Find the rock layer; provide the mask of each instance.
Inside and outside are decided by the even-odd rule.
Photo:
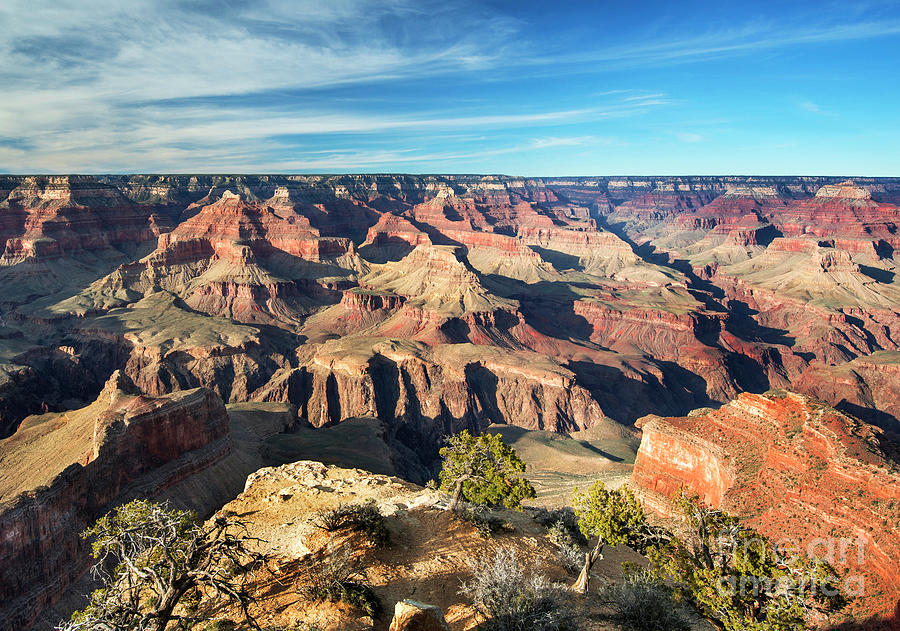
[[[857,591],[862,580],[863,593],[855,600],[854,609],[861,614],[892,613],[900,598],[896,583],[900,572],[900,448],[881,431],[806,396],[780,390],[766,395],[743,394],[718,410],[702,410],[683,418],[646,417],[639,422],[644,432],[634,467],[633,482],[650,505],[663,514],[671,513],[671,498],[682,489],[700,496],[705,503],[743,517],[748,524],[773,539],[826,559],[846,573],[845,589]]]
[[[92,406],[63,414],[29,418],[14,436],[0,442],[0,469],[3,473],[0,495],[0,556],[5,561],[0,569],[0,628],[27,628],[41,610],[54,601],[89,565],[88,546],[80,537],[81,532],[120,498],[153,495],[224,457],[230,450],[227,415],[221,400],[208,390],[188,390],[157,399],[143,395],[125,375],[116,371]]]

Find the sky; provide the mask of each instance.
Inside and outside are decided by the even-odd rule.
[[[389,173],[497,173],[532,176],[639,174],[782,174],[900,176],[900,2],[637,1],[361,0],[0,0],[0,172],[15,173]]]

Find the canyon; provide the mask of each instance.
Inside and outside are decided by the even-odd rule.
[[[613,421],[627,426],[646,413],[679,414],[710,403],[722,404],[741,392],[788,386],[809,393],[893,432],[898,428],[894,373],[900,292],[893,255],[900,218],[900,180],[880,179],[714,177],[535,179],[482,176],[159,176],[5,176],[0,183],[0,283],[0,434],[9,435],[26,415],[92,400],[113,370],[121,369],[150,395],[203,386],[229,401],[286,400],[314,425],[363,414],[442,432],[475,426],[485,419],[567,430]],[[510,400],[513,382],[526,387],[529,402]],[[412,398],[425,387],[432,399],[418,405]]]
[[[48,545],[64,529],[76,533],[118,498],[139,494],[157,496],[228,466],[235,480],[270,462],[235,448],[257,410],[272,410],[261,433],[358,431],[362,422],[373,423],[390,472],[422,485],[433,476],[438,446],[448,433],[502,425],[632,445],[640,441],[633,482],[650,505],[665,513],[667,497],[686,485],[712,503],[745,515],[763,532],[789,526],[809,539],[824,534],[810,525],[815,514],[846,535],[863,533],[877,562],[866,576],[879,587],[878,612],[890,606],[889,579],[896,576],[897,531],[874,522],[895,523],[897,442],[900,430],[900,283],[896,253],[900,247],[900,178],[768,177],[642,177],[528,178],[470,175],[172,175],[0,176],[0,528],[4,559],[37,559],[28,572],[0,576],[4,614],[25,625],[84,571],[84,544],[72,536],[57,550]],[[193,507],[206,514],[234,496],[233,485]],[[829,509],[837,496],[850,497],[844,514]],[[768,510],[762,498],[785,497]],[[287,448],[282,462],[299,459]],[[57,571],[75,558],[70,573]]]

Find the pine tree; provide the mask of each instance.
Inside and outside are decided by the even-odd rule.
[[[250,615],[248,608],[252,601],[246,585],[250,570],[264,561],[260,555],[251,551],[249,546],[255,539],[248,536],[242,523],[223,517],[216,517],[205,523],[192,513],[169,508],[165,505],[142,500],[135,500],[119,507],[102,517],[84,533],[84,538],[92,538],[92,553],[97,562],[93,568],[94,577],[103,585],[91,594],[89,605],[57,628],[61,631],[97,631],[113,629],[132,629],[140,631],[164,631],[171,622],[188,625],[203,619],[193,617],[185,606],[205,593],[236,604],[254,628],[258,628]]]

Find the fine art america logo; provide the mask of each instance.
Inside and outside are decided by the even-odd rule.
[[[778,577],[734,576],[721,578],[717,587],[724,594],[789,596],[807,598],[844,596],[850,598],[862,596],[865,592],[865,576],[851,572],[842,577],[834,573],[834,566],[862,567],[865,563],[866,541],[861,536],[854,538],[821,537],[812,539],[804,547],[795,539],[786,536],[774,542],[752,537],[737,541],[728,535],[714,539],[717,550],[711,550],[712,555],[724,558],[733,557],[739,546],[742,558],[758,557],[762,551],[771,546],[771,553],[777,564],[787,570],[784,575]],[[804,554],[813,563],[814,572],[801,572],[789,569],[794,565],[787,562]]]

